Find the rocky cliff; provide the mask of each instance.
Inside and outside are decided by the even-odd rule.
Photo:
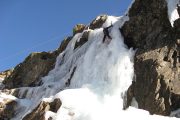
[[[130,47],[137,49],[135,57],[135,63],[134,67],[136,76],[135,77],[134,83],[132,86],[133,91],[133,95],[136,99],[139,104],[139,108],[145,109],[149,111],[153,114],[169,115],[172,110],[176,110],[180,106],[179,102],[180,88],[179,90],[180,82],[180,57],[179,59],[180,51],[180,46],[179,42],[180,36],[180,25],[177,24],[180,19],[177,19],[174,24],[176,24],[172,27],[168,18],[168,8],[166,0],[136,0],[130,9],[129,14],[130,20],[125,23],[121,30],[123,34],[125,39],[125,43]]]
[[[126,16],[129,16],[129,20],[125,22],[125,23],[119,30],[123,35],[125,44],[130,48],[133,47],[136,51],[134,63],[134,67],[135,73],[134,80],[127,93],[127,103],[126,108],[129,106],[133,98],[137,99],[139,109],[143,109],[148,110],[151,114],[170,115],[171,112],[180,108],[180,37],[180,19],[178,19],[174,22],[174,26],[173,28],[168,18],[168,6],[166,0],[135,0]],[[0,74],[0,78],[2,75],[4,80],[3,82],[4,86],[0,91],[7,94],[15,96],[20,99],[28,97],[26,90],[23,94],[19,91],[23,87],[34,87],[41,86],[42,83],[41,78],[47,75],[55,66],[56,59],[59,54],[63,52],[70,41],[71,41],[72,37],[67,37],[69,38],[64,39],[58,49],[52,52],[33,53],[28,56],[25,60],[9,72],[4,72]],[[88,41],[88,36],[90,31],[101,27],[108,17],[106,15],[102,15],[93,20],[90,24],[86,26],[81,24],[75,26],[73,30],[73,37],[78,33],[80,33],[84,30],[88,29],[89,31],[83,33],[81,37],[75,44],[74,50],[82,46]],[[57,109],[61,106],[61,102],[58,98],[53,101],[49,102],[41,102],[37,103],[37,107],[33,109],[33,111],[22,118],[24,120],[31,120],[38,119],[43,120],[45,119],[44,115],[46,111],[50,111],[57,112]],[[0,119],[9,119],[15,116],[13,111],[17,111],[15,99],[4,99],[5,102],[1,102],[0,115]],[[70,83],[71,78],[67,79]],[[74,72],[72,72],[71,75],[72,76]]]

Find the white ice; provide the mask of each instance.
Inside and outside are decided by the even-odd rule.
[[[168,9],[168,14],[170,22],[173,28],[174,22],[174,21],[180,17],[177,10],[177,4],[180,4],[180,1],[178,0],[165,0],[167,1]]]
[[[4,100],[8,99],[9,100],[16,100],[17,98],[11,95],[8,95],[4,93],[0,92],[0,102],[2,102],[3,104]]]

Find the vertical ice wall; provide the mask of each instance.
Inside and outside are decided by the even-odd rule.
[[[119,111],[122,111],[123,105],[123,98],[125,92],[131,84],[133,76],[133,59],[134,51],[127,49],[123,42],[123,38],[120,33],[119,29],[124,22],[128,17],[122,17],[118,18],[109,16],[107,20],[102,27],[110,26],[112,22],[114,27],[110,30],[110,34],[113,40],[106,39],[105,43],[102,43],[103,35],[103,29],[101,28],[90,32],[88,43],[90,45],[84,55],[76,62],[76,70],[72,79],[71,78],[71,83],[69,88],[57,94],[56,97],[60,98],[62,102],[62,106],[59,110],[57,114],[52,117],[56,120],[60,119],[63,120],[94,120],[101,119],[108,120],[112,118],[112,116],[119,118]]]

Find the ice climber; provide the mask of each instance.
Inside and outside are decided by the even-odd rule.
[[[104,37],[103,38],[103,44],[105,41],[106,37],[110,38],[108,39],[112,39],[112,38],[109,34],[109,28],[113,27],[112,23],[110,26],[103,28]]]

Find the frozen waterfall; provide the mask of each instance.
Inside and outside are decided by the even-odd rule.
[[[133,64],[133,60],[135,52],[134,50],[128,48],[124,43],[124,39],[119,30],[119,29],[128,18],[127,16],[122,17],[118,17],[108,16],[106,21],[101,28],[93,30],[87,29],[82,32],[75,35],[70,42],[67,47],[57,58],[56,64],[54,69],[50,71],[48,75],[42,79],[43,84],[40,86],[32,88],[29,87],[21,88],[20,93],[21,97],[26,92],[26,99],[17,99],[18,105],[16,117],[12,120],[20,120],[29,113],[38,105],[40,101],[46,101],[51,102],[56,98],[60,98],[62,105],[59,110],[55,113],[51,111],[46,111],[45,118],[48,120],[50,117],[54,120],[124,120],[136,119],[141,120],[157,120],[176,119],[178,118],[173,118],[154,115],[149,115],[148,111],[141,110],[130,106],[127,110],[123,110],[123,106],[125,94],[132,82],[134,74]],[[84,32],[86,32],[89,31],[89,35],[88,40],[85,44],[78,48],[74,49],[75,43],[80,40]],[[104,36],[103,32],[103,28],[111,25],[113,23],[113,27],[109,30],[112,40],[106,38],[106,42],[102,42]],[[134,99],[133,104],[138,107],[138,103]]]

